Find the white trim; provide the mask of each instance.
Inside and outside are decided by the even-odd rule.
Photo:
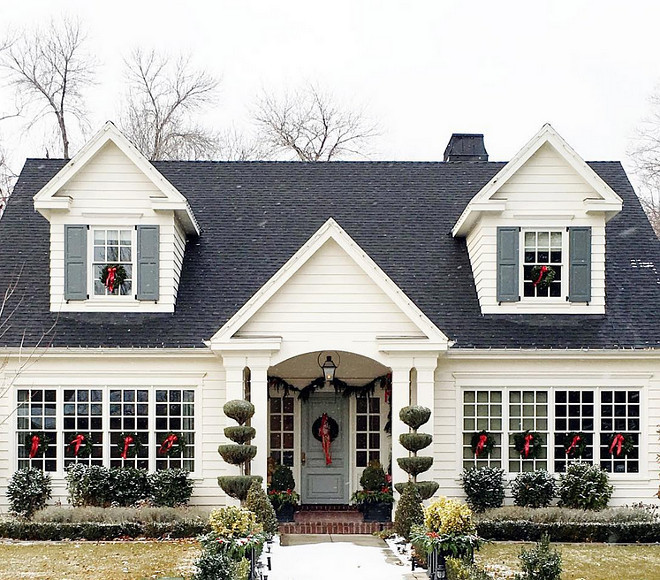
[[[108,121],[60,171],[33,197],[35,209],[48,218],[48,212],[52,210],[68,210],[71,202],[71,196],[55,197],[59,190],[79,172],[96,154],[103,146],[110,142],[119,148],[154,185],[167,199],[151,198],[153,211],[174,211],[181,221],[187,234],[200,235],[200,228],[186,199],[151,163],[123,134],[112,122]]]
[[[592,187],[600,199],[595,200],[589,199],[583,200],[588,206],[588,213],[604,212],[607,221],[621,211],[623,202],[610,186],[588,165],[549,124],[545,124],[540,130],[469,202],[454,226],[451,233],[455,237],[467,235],[482,213],[500,213],[505,210],[506,203],[501,200],[491,200],[492,196],[546,143],[550,144],[556,151],[588,185]]]
[[[364,272],[409,318],[421,332],[425,334],[429,342],[435,344],[435,350],[443,350],[447,348],[448,339],[341,227],[334,219],[329,218],[324,224],[229,320],[210,340],[209,344],[212,350],[219,351],[228,349],[230,344],[245,339],[233,339],[233,335],[313,256],[328,240],[332,239],[347,253]]]

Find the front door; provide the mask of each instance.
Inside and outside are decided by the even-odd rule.
[[[305,460],[302,466],[302,478],[301,495],[303,504],[347,504],[349,500],[348,413],[348,400],[336,393],[317,393],[312,394],[307,402],[302,402],[302,452]],[[331,462],[328,463],[322,442],[319,438],[319,430],[324,412],[327,416],[327,421],[333,437],[329,449]]]

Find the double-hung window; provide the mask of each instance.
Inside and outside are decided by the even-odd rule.
[[[91,270],[92,274],[93,292],[95,297],[104,296],[131,296],[133,292],[133,235],[135,230],[127,229],[95,229],[93,231],[93,261]],[[126,275],[121,285],[113,284],[109,281],[103,282],[102,275],[105,268],[122,268]]]
[[[522,295],[526,298],[561,298],[562,294],[563,246],[563,235],[562,231],[544,230],[537,231],[523,231],[523,252],[522,281],[523,291]]]

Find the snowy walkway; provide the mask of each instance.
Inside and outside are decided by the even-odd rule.
[[[411,580],[416,577],[403,566],[397,557],[393,555],[384,541],[371,536],[331,535],[286,535],[283,539],[283,545],[274,545],[272,551],[272,569],[268,574],[268,580]]]

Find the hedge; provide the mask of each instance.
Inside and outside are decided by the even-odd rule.
[[[660,542],[660,522],[601,523],[568,522],[539,523],[520,520],[516,521],[482,521],[477,523],[477,534],[487,540],[506,541],[538,541],[545,533],[549,534],[551,541],[556,542],[593,542],[616,543],[653,543]]]
[[[147,523],[128,522],[111,524],[95,522],[79,523],[29,522],[16,520],[0,521],[0,538],[35,541],[86,540],[98,541],[113,540],[121,538],[190,538],[209,533],[210,529],[207,523],[193,522]]]

